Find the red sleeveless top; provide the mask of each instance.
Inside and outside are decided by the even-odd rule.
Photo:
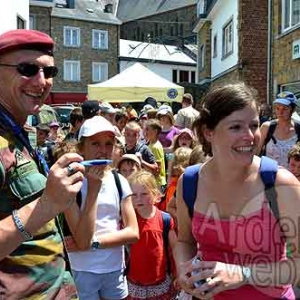
[[[204,261],[218,261],[231,264],[245,265],[258,264],[267,264],[286,259],[286,244],[281,232],[279,224],[265,201],[261,209],[246,216],[232,217],[228,219],[217,219],[199,212],[194,211],[192,223],[192,230],[194,238],[199,244],[202,257]],[[295,299],[294,293],[291,285],[275,287],[267,287],[248,285],[244,285],[239,288],[222,292],[214,296],[214,300],[253,300],[286,299],[291,300]],[[266,265],[266,272],[270,271]]]

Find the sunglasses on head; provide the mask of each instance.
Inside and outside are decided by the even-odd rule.
[[[44,75],[44,76],[46,79],[55,77],[58,73],[58,68],[55,66],[45,66],[41,67],[33,63],[29,63],[23,62],[25,63],[20,63],[16,65],[10,64],[0,64],[0,66],[13,67],[15,67],[19,74],[23,76],[30,77],[32,77],[38,74],[38,73],[42,68]]]

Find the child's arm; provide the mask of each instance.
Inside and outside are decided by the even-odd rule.
[[[137,242],[139,238],[139,232],[138,225],[134,209],[132,203],[131,195],[127,197],[127,198],[121,201],[121,211],[123,224],[123,228],[119,231],[101,234],[97,235],[97,239],[100,244],[100,248],[110,248],[120,246],[125,244],[129,244]]]
[[[177,223],[176,208],[176,198],[173,196],[169,202],[167,204],[166,210],[172,217],[173,218],[176,225],[177,227]]]
[[[88,183],[88,190],[85,205],[83,210],[81,212],[75,200],[68,210],[65,211],[65,217],[69,227],[78,250],[86,250],[90,248],[95,228],[96,215],[97,211],[97,199],[99,191],[101,187],[102,181],[99,174],[103,172],[103,167],[90,167],[87,173]]]

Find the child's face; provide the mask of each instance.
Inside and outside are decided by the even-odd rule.
[[[178,141],[179,147],[191,147],[192,141],[192,139],[189,134],[185,133],[183,133],[178,137]]]
[[[127,121],[127,119],[124,115],[124,117],[120,118],[117,123],[117,127],[118,127],[120,131],[122,131],[126,125]]]
[[[83,147],[83,155],[86,160],[97,159],[111,159],[114,143],[114,135],[110,133],[105,132],[101,132],[85,139]]]
[[[120,174],[127,178],[132,174],[138,170],[137,164],[132,161],[127,161],[125,160],[120,164],[119,169]]]
[[[128,149],[131,149],[136,146],[137,142],[138,142],[139,132],[138,130],[133,130],[126,128],[125,129],[125,134],[124,132],[125,137],[126,145]]]
[[[155,201],[155,196],[151,193],[147,187],[147,186],[140,184],[131,184],[131,188],[133,193],[132,198],[134,208],[137,209],[149,208],[154,205]]]
[[[290,158],[289,164],[289,168],[290,172],[294,174],[294,175],[300,182],[300,161],[295,160],[295,158],[291,157],[293,158]]]
[[[156,130],[152,128],[149,126],[147,126],[146,129],[146,138],[151,141],[155,139],[157,135],[157,134]]]

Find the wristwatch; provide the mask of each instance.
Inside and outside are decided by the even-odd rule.
[[[100,243],[96,237],[94,235],[92,241],[91,247],[93,251],[94,249],[94,251],[100,249]]]
[[[244,283],[248,283],[252,275],[251,269],[249,267],[241,266],[242,273],[243,277],[243,281]]]

